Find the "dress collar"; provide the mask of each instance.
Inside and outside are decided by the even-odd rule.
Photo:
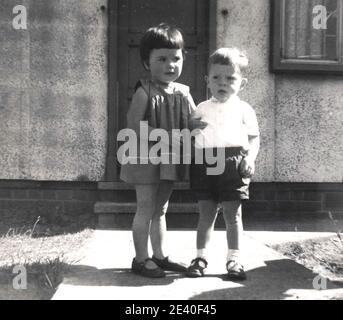
[[[151,84],[155,86],[157,88],[163,92],[168,93],[173,93],[175,89],[175,86],[173,82],[169,83],[168,85],[160,83],[151,79],[150,80]]]

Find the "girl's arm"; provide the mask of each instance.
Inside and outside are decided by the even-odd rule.
[[[142,89],[141,87],[137,89],[132,98],[131,104],[127,114],[127,127],[135,131],[138,137],[140,134],[140,122],[143,121],[145,116],[148,105],[148,97],[146,93],[143,88]],[[148,137],[140,137],[143,138],[147,138],[147,140],[150,134],[150,133],[153,129],[152,127],[148,126]]]

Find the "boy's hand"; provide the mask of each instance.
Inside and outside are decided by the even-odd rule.
[[[167,145],[169,149],[170,147],[174,146],[178,148],[179,147],[182,145],[182,141],[183,137],[182,134],[176,131],[173,130],[168,132],[168,136],[161,135],[161,142],[166,145]]]
[[[192,117],[189,121],[188,126],[189,124],[189,128],[191,131],[195,129],[201,130],[207,127],[207,122],[201,121],[201,118],[199,117]]]
[[[247,157],[244,157],[240,164],[239,168],[241,176],[244,178],[251,178],[252,176],[255,172],[255,161],[251,158],[249,156],[245,156]]]
[[[175,147],[180,147],[182,143],[183,138],[182,134],[176,131],[172,131],[171,137],[171,141],[172,145],[177,146]]]

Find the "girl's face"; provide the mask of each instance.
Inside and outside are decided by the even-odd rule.
[[[156,81],[164,84],[168,84],[178,79],[181,74],[183,65],[183,56],[182,49],[167,49],[163,48],[161,49],[153,49],[150,54],[149,63],[150,64],[146,67],[150,70],[152,79]]]
[[[241,75],[234,67],[230,65],[212,64],[210,67],[209,75],[207,79],[208,85],[212,95],[220,102],[224,102],[233,96],[237,95],[246,82],[246,79],[243,79]]]

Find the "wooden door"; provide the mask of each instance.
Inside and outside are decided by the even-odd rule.
[[[112,119],[113,123],[109,123],[110,135],[116,134],[120,130],[126,127],[126,116],[136,82],[141,78],[148,76],[142,65],[139,54],[139,44],[143,34],[150,27],[163,22],[173,25],[181,29],[186,45],[186,59],[184,63],[182,76],[176,81],[190,86],[191,92],[196,104],[206,98],[206,84],[204,78],[207,68],[207,61],[209,53],[208,35],[209,21],[209,0],[116,0],[117,13],[115,17],[118,32],[113,34],[116,38],[116,52],[109,59],[116,59],[116,75],[112,77],[112,83],[109,88],[115,89],[117,95],[109,109],[114,115]],[[118,175],[119,165],[112,161],[114,163],[107,163],[107,180],[119,180]],[[117,142],[112,150],[108,150],[109,154],[114,153],[110,158],[115,158]],[[111,137],[109,141],[114,141],[116,137]]]

